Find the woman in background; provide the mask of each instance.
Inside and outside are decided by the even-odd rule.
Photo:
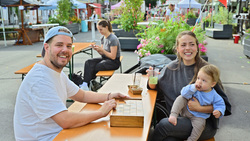
[[[101,38],[101,46],[96,45],[92,45],[92,48],[98,52],[101,56],[102,57],[89,59],[85,62],[84,73],[84,81],[82,85],[80,85],[81,88],[85,90],[89,90],[90,81],[96,78],[96,73],[99,71],[110,70],[114,70],[118,69],[121,63],[120,62],[120,43],[117,37],[112,32],[112,26],[108,20],[102,20],[98,21],[97,27],[98,31],[103,35]],[[92,85],[94,85],[98,82],[92,81],[94,84]]]

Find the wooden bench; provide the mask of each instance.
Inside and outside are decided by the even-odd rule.
[[[205,140],[202,141],[215,141],[215,138],[213,137],[212,138]]]
[[[24,77],[31,69],[35,64],[35,63],[32,64],[19,70],[13,73],[18,74],[22,74],[22,79],[23,81]]]
[[[95,76],[100,77],[100,83],[101,83],[106,80],[107,80],[114,74],[115,70],[108,70],[104,71],[100,71],[95,74],[97,75]],[[120,65],[120,73],[122,73],[122,65]],[[122,61],[123,57],[124,56],[120,56],[120,63]]]

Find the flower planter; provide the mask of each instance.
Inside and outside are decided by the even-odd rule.
[[[188,25],[193,26],[195,25],[197,18],[188,18],[187,23]]]
[[[140,43],[136,37],[120,37],[118,38],[121,45],[121,49],[124,50],[133,50],[133,51],[137,49],[137,47]]]
[[[117,37],[137,37],[135,35],[139,32],[135,30],[130,30],[129,32],[125,31],[122,29],[114,29],[113,31]]]
[[[122,29],[114,29],[113,31],[118,38],[121,45],[121,49],[124,50],[136,50],[138,45],[140,44],[140,43],[135,35],[138,33],[136,30],[131,30],[128,32],[127,32]]]
[[[67,27],[72,33],[73,34],[77,34],[80,30],[79,26],[80,27],[81,26],[77,23],[74,23],[70,24],[64,26]]]
[[[222,24],[214,23],[214,28],[207,28],[206,31],[206,35],[210,37],[212,37],[216,39],[227,39],[232,38],[232,34],[233,30],[232,25],[224,24]]]
[[[119,24],[112,24],[112,29],[118,29]]]
[[[243,49],[243,54],[249,58],[250,58],[250,34],[244,32],[243,43],[244,51]]]

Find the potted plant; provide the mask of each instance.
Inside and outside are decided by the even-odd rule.
[[[214,28],[212,29],[206,29],[206,35],[215,38],[222,38],[222,39],[226,38],[230,38],[232,37],[233,27],[232,28],[233,20],[233,15],[231,11],[229,12],[226,8],[222,7],[219,7],[219,11],[213,17],[214,24]]]
[[[54,17],[50,18],[49,19],[49,23],[59,23],[59,25],[67,27],[73,34],[78,33],[80,30],[80,22],[82,21],[75,16],[74,11],[75,6],[73,4],[70,0],[60,0],[56,3],[58,3],[58,6],[56,10],[58,14],[57,14],[55,18]]]
[[[208,16],[202,18],[202,24],[201,25],[203,30],[205,30],[205,28],[210,26],[211,22],[211,14],[208,14]]]
[[[112,29],[118,29],[118,27],[121,23],[120,19],[113,19],[115,20],[111,21],[112,27]]]
[[[141,11],[141,5],[143,4],[143,0],[132,0],[134,1],[128,0],[124,0],[121,7],[122,7],[121,9],[122,13],[119,19],[120,23],[120,29],[117,29],[113,30],[115,34],[118,38],[120,42],[122,51],[123,50],[135,50],[137,46],[139,43],[138,38],[135,36],[142,27],[136,24],[139,22],[143,21],[143,14]]]
[[[189,11],[186,15],[185,17],[187,18],[187,24],[191,26],[195,25],[197,19],[197,15],[196,17],[195,14],[191,11]]]
[[[135,53],[137,53],[140,59],[146,56],[148,56],[152,54],[164,54],[170,58],[172,60],[176,58],[176,56],[173,49],[175,45],[177,35],[181,32],[184,31],[188,30],[192,30],[193,27],[190,27],[185,21],[181,20],[178,22],[170,22],[172,21],[165,22],[161,21],[157,21],[157,25],[150,25],[146,30],[145,28],[145,32],[139,33],[137,33],[141,36],[140,40],[140,44],[137,46],[137,50],[135,50]],[[200,28],[202,27],[197,26],[195,31],[194,32],[196,35],[200,43],[199,46],[201,54],[202,55],[206,55],[206,50],[205,46],[207,43],[205,40],[205,32]],[[206,56],[203,57],[207,60],[208,60]]]
[[[141,6],[143,2],[143,0],[132,0],[134,1],[128,0],[124,0],[124,3],[122,3],[123,7],[122,9],[123,13],[121,15],[120,20],[119,18],[121,25],[121,29],[122,29],[127,32],[132,31],[130,30],[134,31],[140,29],[140,27],[136,24],[139,22],[143,21],[143,13],[141,11]]]

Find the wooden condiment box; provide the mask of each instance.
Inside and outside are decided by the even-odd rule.
[[[143,128],[144,120],[144,114],[143,109],[142,100],[124,100],[124,102],[117,102],[117,106],[115,110],[113,110],[110,116],[110,126],[113,127],[138,127]]]
[[[141,94],[143,90],[142,88],[136,85],[128,85],[129,90],[132,94],[137,95],[141,95]]]

